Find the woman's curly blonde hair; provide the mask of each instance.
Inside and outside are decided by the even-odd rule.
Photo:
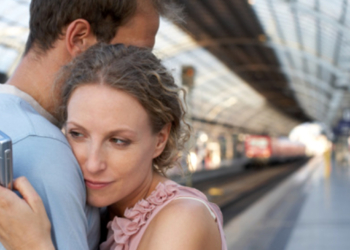
[[[159,59],[152,54],[151,50],[143,48],[139,48],[131,46],[127,47],[121,44],[115,45],[109,45],[100,43],[91,47],[85,52],[77,57],[69,64],[63,67],[57,77],[56,84],[62,88],[61,101],[62,105],[58,111],[62,121],[66,121],[67,117],[67,104],[74,90],[80,86],[88,84],[103,84],[124,91],[137,99],[147,112],[149,116],[151,126],[154,133],[158,133],[167,124],[171,123],[171,131],[165,149],[158,157],[153,160],[153,166],[155,170],[164,175],[167,169],[180,164],[179,160],[181,151],[183,151],[185,142],[189,139],[190,127],[184,119],[185,112],[184,107],[179,95],[179,92],[184,90],[176,85],[173,77],[161,63]]]

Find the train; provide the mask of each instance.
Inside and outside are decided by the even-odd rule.
[[[192,172],[196,172],[229,167],[234,163],[236,168],[249,169],[247,168],[273,165],[299,159],[306,157],[306,148],[304,144],[292,141],[285,137],[272,137],[267,135],[249,134],[238,133],[227,128],[221,128],[217,126],[207,127],[201,127],[197,126],[196,132],[192,142],[193,147],[186,161],[190,162],[189,169]]]
[[[276,163],[280,163],[288,161],[295,160],[306,156],[306,148],[304,144],[297,142],[292,141],[287,138],[273,138],[269,136],[259,135],[248,135],[245,139],[245,154],[247,158],[251,159],[251,163],[271,164]]]
[[[301,143],[292,141],[285,137],[277,137],[266,135],[256,134],[239,131],[235,128],[218,124],[213,124],[197,120],[193,120],[192,125],[194,133],[183,156],[181,165],[184,171],[197,172],[209,171],[224,168],[229,168],[234,167],[238,171],[257,166],[266,166],[304,158],[309,156],[306,151],[306,146]],[[169,175],[175,175],[179,174],[177,169],[169,170]]]

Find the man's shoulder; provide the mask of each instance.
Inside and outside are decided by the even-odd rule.
[[[63,134],[58,127],[57,127],[38,113],[31,105],[22,99],[16,96],[3,94],[1,95],[0,102],[0,129],[11,137],[14,144],[15,144],[28,137],[35,137],[35,136],[59,141],[69,146]]]
[[[56,241],[58,249],[88,249],[86,237],[91,236],[88,240],[91,248],[97,245],[99,229],[99,217],[98,210],[86,205],[86,192],[82,173],[71,149],[65,137],[58,127],[55,126],[42,116],[27,102],[16,96],[8,94],[0,94],[0,129],[11,137],[13,141],[14,178],[21,176],[26,176],[42,199],[51,222],[52,226],[53,237]]]

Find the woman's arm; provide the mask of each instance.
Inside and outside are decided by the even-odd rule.
[[[43,250],[55,250],[51,238],[51,225],[40,197],[25,177],[20,177],[14,181],[14,189],[18,191],[22,195],[23,199],[19,197],[13,192],[0,186],[0,241],[7,250],[20,250],[24,249]]]

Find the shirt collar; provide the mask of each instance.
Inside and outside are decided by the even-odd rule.
[[[33,97],[14,86],[6,84],[0,84],[0,93],[9,94],[16,96],[22,99],[30,104],[37,112],[56,126],[58,126],[58,120],[54,117],[39,104]]]

